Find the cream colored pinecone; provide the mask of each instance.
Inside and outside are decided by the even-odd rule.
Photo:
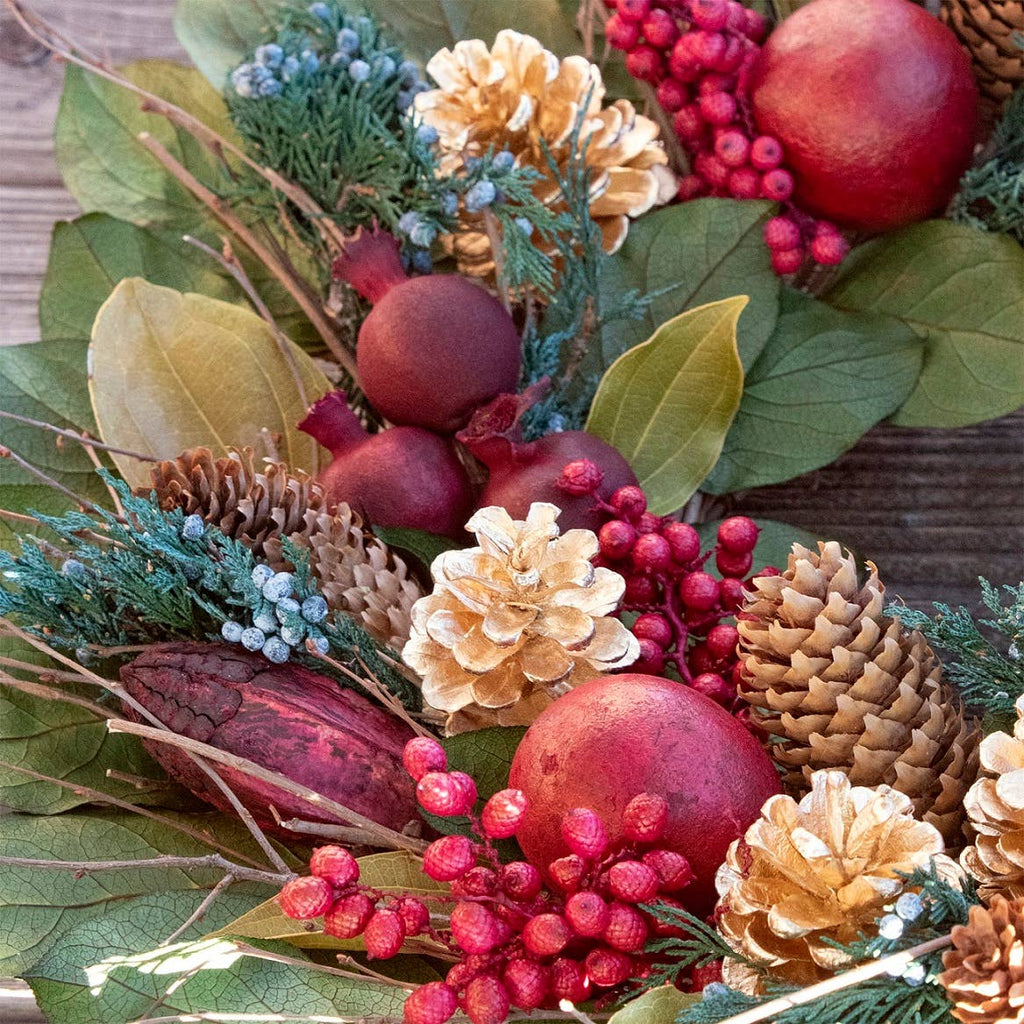
[[[784,575],[758,577],[738,622],[741,659],[745,668],[739,694],[762,712],[756,719],[771,735],[781,739],[769,747],[770,754],[785,771],[785,784],[796,795],[805,792],[812,772],[832,767],[846,772],[856,786],[887,784],[909,796],[919,817],[937,826],[951,849],[962,845],[963,798],[976,776],[978,729],[965,720],[959,700],[941,680],[941,665],[923,636],[884,614],[884,588],[872,563],[865,584],[858,583],[855,560],[834,542],[820,543],[818,554],[795,544]]]
[[[936,827],[914,819],[911,800],[889,787],[854,787],[842,771],[821,771],[811,777],[810,790],[798,803],[787,795],[771,796],[743,838],[733,842],[715,880],[720,899],[716,910],[719,932],[738,953],[769,968],[773,979],[804,986],[820,981],[848,964],[848,958],[828,942],[851,943],[861,931],[870,933],[884,910],[906,887],[904,876],[936,859],[942,872],[956,876],[957,865],[942,854],[944,842]],[[745,979],[730,976],[749,990],[752,972]]]
[[[974,73],[981,93],[982,118],[989,124],[995,123],[1012,91],[1024,83],[1024,49],[1015,38],[1024,32],[1024,2],[1020,0],[941,0],[940,17],[956,34],[971,56]]]
[[[488,507],[475,512],[466,527],[477,535],[479,546],[440,554],[431,567],[435,590],[414,605],[412,634],[402,653],[404,661],[422,677],[424,701],[433,708],[453,714],[464,711],[463,719],[449,723],[451,731],[510,722],[522,711],[530,721],[558,694],[586,679],[631,664],[639,655],[639,642],[618,619],[612,618],[626,585],[619,573],[591,564],[599,549],[595,533],[577,528],[560,535],[555,521],[561,510],[549,503],[532,503],[526,521],[516,521],[501,507]]]
[[[632,104],[623,99],[602,110],[605,91],[599,68],[579,55],[559,59],[534,38],[511,30],[502,30],[490,50],[482,40],[464,40],[435,54],[425,67],[439,87],[415,98],[416,115],[438,131],[441,173],[458,173],[467,159],[508,149],[515,157],[517,166],[535,168],[541,176],[532,191],[551,208],[565,208],[561,190],[550,168],[547,152],[564,175],[572,154],[571,137],[583,113],[578,145],[590,174],[590,214],[601,228],[605,252],[614,252],[627,236],[629,220],[674,197],[675,184],[655,121],[638,114]],[[487,278],[494,273],[494,258],[483,215],[460,210],[461,228],[445,241],[463,274]]]
[[[379,539],[364,532],[361,517],[343,502],[334,508],[334,514],[308,509],[302,529],[291,535],[293,542],[310,550],[312,570],[331,609],[342,611],[354,617],[373,636],[399,652],[409,637],[413,604],[424,595],[422,587],[410,574],[404,561]]]
[[[1000,732],[987,735],[980,745],[981,778],[968,791],[965,801],[969,830],[975,841],[961,855],[961,865],[980,882],[980,895],[987,901],[998,893],[1013,898],[1024,897],[1024,695],[1016,701],[1017,719],[1013,736]]]
[[[228,536],[238,540],[277,570],[287,565],[280,552],[280,537],[304,532],[307,510],[320,510],[327,505],[322,489],[312,478],[301,472],[292,472],[285,463],[267,462],[257,469],[252,448],[231,451],[227,456],[215,458],[209,448],[200,447],[187,450],[174,459],[159,462],[151,471],[152,487],[138,489],[138,493],[148,495],[154,491],[160,508],[166,511],[179,507],[186,515],[197,514]]]
[[[974,906],[969,909],[969,924],[954,926],[951,932],[953,947],[944,952],[942,958],[944,969],[937,980],[954,1004],[952,1016],[965,1024],[1020,1024],[1024,1019],[1024,899],[1018,898],[1011,902],[997,895],[988,907]]]

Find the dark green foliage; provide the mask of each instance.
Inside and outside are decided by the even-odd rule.
[[[958,687],[966,703],[984,711],[989,732],[996,729],[1011,729],[1016,717],[1013,704],[1024,692],[1024,582],[998,588],[979,577],[983,602],[996,618],[976,621],[966,608],[952,609],[945,604],[934,603],[935,615],[931,617],[923,612],[896,605],[888,607],[887,613],[899,618],[908,628],[917,629],[933,644],[947,652],[952,657],[943,660],[946,674]],[[994,631],[1005,643],[1005,652],[981,632],[979,625]]]

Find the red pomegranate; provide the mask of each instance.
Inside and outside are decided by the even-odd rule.
[[[894,229],[942,211],[971,159],[975,139],[978,96],[968,57],[949,28],[909,0],[814,0],[781,23],[764,44],[752,71],[750,94],[758,130],[780,140],[795,181],[794,200],[802,209],[850,228],[876,232]]]
[[[509,784],[525,793],[528,812],[516,836],[527,858],[541,869],[569,852],[561,837],[559,822],[566,809],[588,806],[603,819],[612,843],[621,835],[621,816],[628,802],[643,791],[663,796],[669,804],[669,825],[662,845],[686,855],[697,878],[680,896],[697,913],[709,911],[715,899],[713,880],[731,842],[744,834],[768,798],[781,790],[775,768],[755,738],[720,706],[688,687],[657,676],[624,673],[591,679],[551,704],[526,732],[513,759]]]

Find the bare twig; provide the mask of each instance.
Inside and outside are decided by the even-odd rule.
[[[26,460],[7,446],[0,445],[0,458],[6,458],[10,459],[22,468],[42,481],[48,486],[60,492],[73,501],[83,510],[98,513],[99,509],[94,503],[76,493]]]
[[[700,521],[702,508],[703,496],[699,491],[692,496],[683,509],[682,522],[689,524],[694,524]]]
[[[74,441],[84,446],[126,456],[144,462],[158,462],[162,460],[152,456],[107,444],[90,437],[86,433],[58,427],[52,424],[8,411],[0,409],[0,418],[4,418],[35,427]]]
[[[159,945],[164,946],[169,945],[193,925],[204,917],[209,908],[224,891],[232,884],[238,880],[234,873],[228,872],[217,884],[202,901],[192,914],[170,935]]]
[[[356,977],[386,985],[411,990],[418,987],[416,983],[397,980],[375,971],[367,965],[362,964],[353,957],[340,953],[337,958],[340,964],[350,967],[355,973]]]
[[[357,845],[365,842],[365,835],[360,829],[326,823],[307,821],[297,818],[282,820],[274,807],[270,808],[280,828],[300,834],[307,834],[342,842],[352,845]]]
[[[484,224],[491,248],[495,267],[495,284],[500,299],[506,311],[511,312],[511,302],[507,280],[505,274],[500,229],[497,219],[491,210],[485,208],[483,212]]]
[[[120,716],[86,698],[64,692],[41,684],[23,680],[7,672],[0,671],[0,683],[27,694],[49,700],[56,700],[86,709],[101,718],[110,719]],[[36,666],[7,657],[0,657],[0,665],[27,671],[34,669],[40,673],[44,671],[40,666]]]

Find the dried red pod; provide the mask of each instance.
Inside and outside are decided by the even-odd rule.
[[[180,643],[153,646],[121,669],[121,679],[129,695],[175,732],[255,762],[398,832],[418,817],[413,782],[401,763],[404,745],[414,735],[407,726],[359,694],[297,664],[274,665],[259,654],[233,646]],[[271,803],[281,817],[338,823],[337,817],[279,789],[219,764],[217,771],[261,825],[273,827]],[[171,745],[146,741],[146,747],[172,778],[221,810],[232,810],[221,792],[186,753]],[[140,717],[128,707],[125,714],[137,721]]]

